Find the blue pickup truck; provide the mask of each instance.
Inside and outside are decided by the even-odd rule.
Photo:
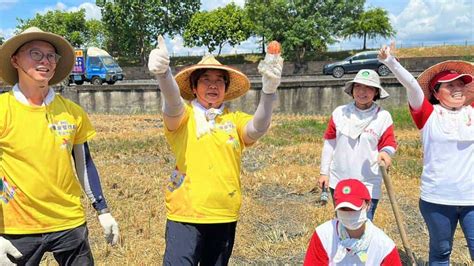
[[[87,49],[75,49],[76,60],[74,68],[69,77],[69,84],[74,83],[81,86],[85,81],[95,85],[102,85],[104,82],[111,85],[120,80],[123,80],[124,76],[122,70],[118,64],[105,50],[94,47],[91,47]]]

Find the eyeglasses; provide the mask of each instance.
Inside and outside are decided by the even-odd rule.
[[[34,50],[34,49],[29,51],[30,58],[35,61],[40,61],[46,56],[47,59],[49,63],[54,64],[56,64],[59,60],[62,57],[58,54],[54,53],[49,53],[45,54],[42,52],[38,50]]]
[[[224,86],[226,85],[226,81],[223,79],[212,80],[208,78],[200,78],[199,81],[201,81],[204,85],[209,86],[212,84],[216,85],[217,86]]]

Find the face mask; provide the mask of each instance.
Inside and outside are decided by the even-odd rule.
[[[344,227],[350,230],[355,230],[361,227],[367,220],[367,213],[365,207],[364,209],[357,211],[347,211],[337,210],[337,217],[340,222],[344,225]]]

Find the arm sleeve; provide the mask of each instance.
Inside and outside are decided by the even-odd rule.
[[[100,212],[107,209],[107,204],[105,199],[103,195],[102,189],[98,172],[92,159],[90,153],[89,148],[87,142],[82,144],[78,144],[74,145],[73,150],[73,156],[78,179],[85,193],[91,202],[96,211]]]
[[[304,266],[317,266],[315,265],[322,266],[329,265],[329,258],[326,251],[323,246],[319,237],[317,233],[315,232],[312,237],[308,247],[304,262]]]
[[[397,146],[397,144],[395,138],[393,124],[392,124],[384,132],[379,140],[378,145],[378,150],[387,152],[390,156],[393,156],[396,150]]]
[[[252,119],[247,123],[245,133],[246,131],[247,136],[253,140],[257,140],[265,134],[270,126],[273,108],[273,103],[276,99],[276,93],[267,94],[262,91],[260,95],[261,95],[260,100],[255,113]]]
[[[402,265],[398,251],[396,247],[394,247],[394,248],[384,259],[381,264],[381,266],[400,266]]]
[[[184,110],[184,106],[176,80],[172,77],[171,69],[169,69],[163,74],[157,76],[158,82],[162,97],[163,101],[163,105],[162,109],[163,113],[170,117],[174,117],[178,116],[182,114]]]
[[[389,56],[388,58],[382,61],[391,71],[395,76],[400,83],[407,89],[408,99],[409,104],[411,108],[416,110],[421,107],[424,99],[425,98],[422,90],[415,77],[404,68],[393,56]]]
[[[336,140],[334,139],[324,140],[321,157],[320,174],[328,176],[330,171],[330,166],[332,161],[333,155],[336,145]]]

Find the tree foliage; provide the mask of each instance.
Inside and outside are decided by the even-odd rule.
[[[2,45],[4,41],[5,41],[3,36],[1,34],[0,37],[0,45]]]
[[[348,24],[352,23],[352,18],[357,16],[363,11],[363,7],[365,0],[246,0],[245,5],[249,17],[255,25],[255,31],[257,35],[262,37],[262,43],[266,40],[276,40],[282,43],[284,53],[285,57],[295,58],[299,64],[307,51],[322,51],[326,50],[328,45],[336,42],[336,38]]]
[[[145,0],[131,0],[129,1],[113,1],[111,2],[97,1],[97,5],[101,7],[102,17],[105,27],[108,32],[107,45],[108,50],[118,56],[134,57],[139,58],[141,63],[144,63],[149,52],[156,43],[157,35],[161,34],[173,36],[181,33],[191,17],[200,8],[200,1],[196,0],[183,0],[179,1],[163,0],[143,1]]]
[[[232,2],[224,7],[215,9],[211,11],[204,11],[196,13],[191,19],[184,32],[183,37],[186,46],[207,46],[209,53],[211,53],[218,48],[218,55],[220,55],[222,49],[225,44],[233,46],[237,45],[246,40],[251,36],[253,27],[244,10]]]
[[[92,40],[96,37],[104,34],[102,30],[99,26],[95,29],[91,32],[88,26],[93,25],[99,25],[101,21],[90,22],[86,22],[85,17],[85,9],[81,9],[76,12],[68,12],[59,10],[49,11],[44,14],[37,13],[34,18],[28,19],[17,19],[19,23],[16,32],[18,33],[30,27],[34,26],[46,31],[54,33],[62,36],[70,42],[74,47],[80,47],[88,43],[88,40]]]
[[[389,20],[388,16],[387,11],[381,8],[374,8],[364,12],[356,19],[343,31],[341,35],[346,38],[350,38],[351,36],[355,36],[359,38],[363,38],[363,49],[366,50],[366,44],[367,38],[373,39],[379,36],[386,38],[394,36],[396,32],[392,27]]]

